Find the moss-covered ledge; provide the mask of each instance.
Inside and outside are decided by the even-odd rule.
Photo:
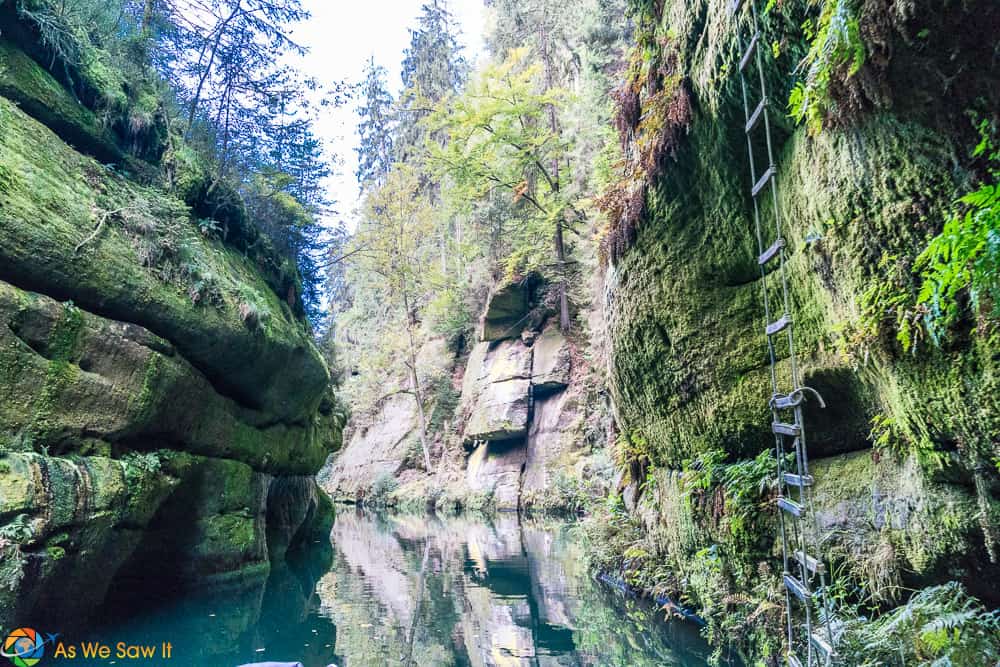
[[[67,143],[105,163],[120,163],[126,156],[113,137],[100,122],[93,112],[79,104],[66,89],[55,80],[49,73],[22,51],[8,41],[0,38],[0,94],[17,103],[21,109],[51,129]]]
[[[193,453],[238,460],[258,470],[276,474],[309,475],[319,469],[328,454],[339,445],[341,421],[340,415],[316,413],[296,426],[269,422],[271,416],[243,407],[218,393],[169,343],[139,326],[100,318],[70,303],[60,303],[42,295],[26,292],[0,281],[0,390],[5,398],[0,404],[0,438],[15,438],[25,447],[64,453],[112,452],[132,449],[145,450],[165,446]]]
[[[329,374],[304,321],[295,317],[288,303],[277,296],[265,282],[259,270],[241,254],[199,234],[184,205],[158,191],[138,186],[78,153],[7,99],[0,98],[0,259],[0,278],[20,287],[70,301],[103,317],[141,325],[168,341],[222,393],[251,408],[270,414],[273,422],[298,423],[314,413],[327,387]]]

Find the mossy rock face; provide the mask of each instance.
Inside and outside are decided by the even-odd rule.
[[[987,560],[977,516],[977,499],[973,488],[930,478],[912,456],[904,459],[868,451],[833,456],[814,463],[811,471],[817,479],[813,499],[819,530],[825,536],[824,547],[839,585],[882,603],[898,602],[906,587],[925,586],[937,581],[957,579],[986,600],[996,600],[996,591],[990,588],[1000,569]],[[727,599],[779,588],[780,560],[777,508],[773,501],[761,504],[759,512],[740,518],[731,509],[731,491],[715,486],[702,496],[685,483],[685,473],[661,469],[654,472],[640,497],[636,511],[640,529],[634,550],[672,576],[671,591],[675,585],[707,615],[723,616],[733,612]],[[1000,513],[1000,503],[993,502],[992,512]]]
[[[93,112],[79,104],[49,73],[27,55],[9,42],[0,38],[0,94],[18,104],[21,109],[47,126],[69,144],[105,163],[119,163],[125,156],[115,139],[101,124]]]
[[[101,457],[60,458],[30,453],[11,453],[0,457],[0,528],[14,538],[0,543],[0,570],[5,578],[0,590],[0,623],[8,627],[15,623],[45,619],[56,625],[81,623],[111,595],[115,600],[179,589],[262,580],[274,562],[279,563],[327,536],[332,522],[332,505],[311,477],[274,478],[242,463],[163,450],[153,453],[128,455],[118,460]]]
[[[210,382],[165,341],[139,326],[100,318],[68,303],[62,304],[39,294],[22,291],[0,280],[0,368],[0,388],[6,398],[0,406],[0,432],[56,453],[88,454],[94,446],[94,438],[117,447],[149,448],[149,443],[163,442],[188,452],[241,461],[255,468],[277,474],[310,474],[320,467],[328,454],[338,446],[340,416],[319,414],[300,424],[269,424],[270,415],[245,408],[216,392]]]
[[[157,585],[190,584],[235,576],[242,571],[256,572],[262,567],[266,569],[268,562],[265,528],[268,476],[236,461],[198,457],[185,454],[165,453],[162,457],[162,469],[180,481],[173,492],[160,506],[144,531],[134,553],[118,574],[118,580],[124,588],[133,588],[149,580],[149,572],[165,562],[172,565],[158,577]]]
[[[672,35],[695,100],[692,125],[674,161],[654,184],[635,246],[608,272],[605,309],[609,326],[611,385],[622,427],[634,440],[646,442],[652,462],[672,468],[706,450],[723,449],[735,458],[751,456],[771,445],[767,401],[771,391],[762,297],[743,126],[743,102],[734,68],[737,58],[734,27],[722,0],[666,3],[658,30]],[[809,450],[818,456],[867,447],[870,417],[881,413],[905,425],[907,437],[948,444],[971,438],[988,442],[1000,433],[995,356],[984,351],[996,340],[939,351],[920,350],[917,355],[873,354],[862,371],[836,351],[841,330],[857,321],[860,295],[895,269],[877,266],[883,257],[896,257],[895,263],[911,262],[942,224],[956,196],[968,185],[971,173],[960,168],[971,147],[960,107],[946,120],[924,104],[859,116],[852,125],[810,136],[773,110],[783,233],[789,245],[787,268],[800,370],[804,383],[820,389],[830,408],[808,407]],[[767,54],[764,75],[776,100],[788,92],[791,67],[806,47],[779,30],[782,18],[765,20],[766,42],[783,41],[782,54],[777,63]],[[899,43],[890,83],[911,79],[904,67],[924,57]],[[781,14],[789,25],[809,14],[805,2],[782,4]],[[777,346],[779,385],[790,385],[787,348]],[[778,274],[768,276],[773,320],[781,310]],[[761,220],[773,227],[774,204],[764,201]],[[915,396],[941,396],[920,406]]]
[[[0,587],[0,623],[6,627],[44,615],[44,609],[66,619],[84,617],[101,603],[119,567],[128,559],[161,502],[169,495],[178,481],[160,470],[155,457],[114,460],[102,457],[64,458],[28,453],[10,453],[0,457],[0,526],[11,538],[0,548],[0,569],[4,574],[4,585]]]
[[[210,582],[262,581],[275,561],[321,534],[329,505],[310,478],[339,444],[344,420],[328,385],[329,375],[295,299],[297,285],[264,251],[246,254],[201,234],[187,205],[100,162],[119,162],[120,152],[91,113],[30,58],[0,41],[0,394],[0,625],[35,621],[67,628],[85,621],[113,591],[158,594],[173,584],[197,587]],[[228,223],[250,244],[246,211],[241,208]],[[128,150],[158,154],[161,137],[149,135]]]
[[[496,341],[517,336],[525,326],[529,307],[529,297],[530,285],[528,280],[519,282],[510,282],[496,287],[490,294],[480,322],[480,341]]]
[[[922,44],[887,28],[892,60],[881,82],[899,94],[895,106],[864,105],[816,135],[792,124],[782,111],[797,65],[809,47],[799,26],[816,12],[810,2],[780,2],[761,19],[762,37],[761,59],[769,93],[779,198],[761,198],[761,219],[774,240],[775,207],[780,210],[799,373],[803,383],[820,391],[828,408],[806,403],[805,422],[824,544],[843,569],[837,576],[893,603],[892,586],[922,586],[958,578],[989,599],[997,594],[977,582],[977,572],[991,572],[983,526],[997,521],[995,470],[983,469],[986,491],[975,491],[968,451],[990,451],[1000,439],[999,337],[994,326],[960,331],[940,350],[924,342],[905,354],[890,333],[860,349],[849,334],[861,326],[864,293],[883,286],[918,289],[912,263],[951,214],[954,200],[973,185],[976,167],[968,156],[976,142],[967,114],[979,94],[993,111],[1000,105],[1000,65],[987,54],[995,40],[980,41],[982,16],[997,17],[995,3],[975,2],[957,9],[926,1],[901,21],[912,36],[926,28],[932,42]],[[735,28],[727,0],[666,0],[661,14],[639,29],[654,30],[692,97],[692,120],[673,156],[650,186],[646,212],[632,247],[607,270],[604,308],[609,336],[609,377],[617,418],[635,458],[633,474],[652,470],[656,480],[637,503],[649,557],[637,576],[652,589],[661,585],[690,596],[706,615],[732,622],[719,630],[744,637],[757,657],[780,653],[777,626],[748,629],[742,622],[780,587],[781,564],[774,509],[747,517],[734,512],[729,494],[747,490],[718,485],[694,510],[681,480],[700,455],[721,451],[728,463],[749,459],[774,446],[768,402],[772,389],[755,226]],[[766,277],[772,321],[781,314],[780,275],[774,271]],[[777,345],[778,386],[788,391],[792,371],[787,346]],[[948,470],[948,484],[927,459],[966,459]],[[927,71],[948,72],[949,90],[934,90],[943,80],[925,76]],[[733,598],[750,599],[749,607],[730,604]],[[644,479],[632,479],[632,495]]]
[[[976,494],[972,487],[932,479],[913,456],[903,460],[888,454],[858,452],[849,455],[815,462],[810,469],[817,481],[813,494],[819,533],[834,535],[830,548],[831,557],[851,564],[853,574],[873,593],[891,601],[901,594],[891,587],[903,585],[913,587],[950,579],[962,580],[969,589],[989,600],[995,600],[998,592],[984,582],[995,580],[1000,573],[998,565],[989,563],[984,546]],[[993,501],[987,511],[1000,517],[1000,502]]]
[[[136,323],[169,342],[221,392],[248,407],[269,414],[273,422],[298,423],[314,413],[328,384],[329,374],[304,321],[295,316],[287,302],[276,295],[262,277],[261,270],[232,249],[202,236],[191,222],[185,206],[155,190],[139,187],[75,152],[7,100],[0,97],[0,238],[0,279],[63,300],[70,299],[80,307],[107,318]]]

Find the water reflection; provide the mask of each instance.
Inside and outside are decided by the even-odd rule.
[[[649,607],[625,598],[590,580],[579,541],[573,527],[559,522],[523,520],[508,514],[489,521],[465,518],[381,517],[345,512],[339,516],[332,534],[336,550],[336,566],[318,582],[320,613],[332,619],[338,630],[337,653],[348,667],[375,665],[458,665],[516,667],[559,665],[705,665],[706,650],[695,629],[688,624],[659,622]]]
[[[321,549],[295,567],[273,572],[266,585],[236,587],[165,604],[148,601],[142,614],[108,619],[103,628],[67,641],[94,640],[153,644],[169,641],[174,645],[174,658],[161,664],[230,667],[246,662],[301,660],[306,666],[371,667],[387,665],[533,667],[581,665],[620,666],[705,666],[708,651],[693,626],[682,622],[667,623],[649,606],[626,597],[589,578],[576,527],[559,522],[526,520],[507,514],[491,520],[413,516],[375,516],[348,509],[339,513],[332,532],[333,554]],[[109,664],[76,660],[74,664]]]

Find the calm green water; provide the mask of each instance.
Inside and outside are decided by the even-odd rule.
[[[319,551],[299,567],[272,574],[266,585],[166,603],[151,598],[140,613],[72,638],[156,645],[169,641],[173,646],[173,660],[119,660],[114,664],[226,667],[257,661],[302,661],[306,667],[338,666],[433,665],[526,667],[568,665],[701,667],[708,652],[693,625],[682,621],[663,622],[662,613],[589,578],[576,528],[560,522],[521,520],[512,515],[489,520],[403,516],[377,517],[350,509],[340,511],[332,533],[333,555]],[[76,659],[67,665],[110,664]]]

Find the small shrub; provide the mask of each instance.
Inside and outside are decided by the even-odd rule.
[[[364,499],[364,505],[376,508],[383,508],[388,507],[391,495],[398,487],[398,482],[394,476],[388,472],[382,472],[376,477]]]
[[[804,79],[796,84],[791,92],[788,103],[790,114],[797,122],[805,122],[811,132],[819,132],[827,118],[835,109],[835,102],[830,94],[832,81],[843,81],[858,73],[865,61],[865,48],[862,41],[858,13],[857,0],[826,0],[815,28],[810,21],[803,26],[807,38],[811,38],[811,48],[798,67],[806,72]]]
[[[22,430],[15,434],[11,435],[0,435],[0,456],[9,453],[34,451],[35,445],[35,438],[33,433],[28,430]]]

